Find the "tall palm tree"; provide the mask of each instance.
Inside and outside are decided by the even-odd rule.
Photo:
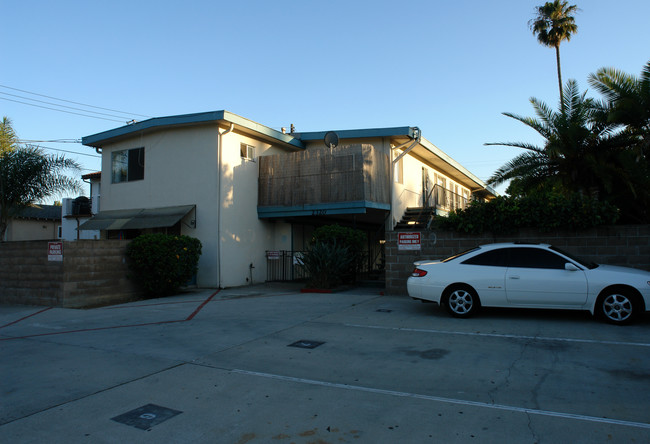
[[[602,68],[589,76],[589,83],[604,96],[606,102],[604,109],[610,122],[617,123],[623,126],[636,138],[641,154],[650,162],[650,60],[644,67],[639,78],[612,68]]]
[[[625,134],[616,131],[616,125],[595,118],[598,108],[594,100],[586,97],[586,93],[580,93],[577,83],[573,80],[569,80],[564,89],[560,112],[555,111],[542,102],[534,98],[530,99],[538,118],[525,117],[509,113],[503,114],[521,122],[533,129],[545,139],[544,146],[539,146],[522,142],[487,143],[484,145],[497,145],[521,148],[527,150],[499,168],[488,180],[489,185],[498,185],[513,179],[519,188],[531,192],[538,189],[553,188],[569,193],[577,192],[587,195],[606,198],[622,187],[634,193],[634,185],[628,178],[625,167],[625,148],[630,140]]]
[[[572,35],[577,32],[577,27],[573,14],[579,10],[576,5],[568,5],[568,1],[558,0],[553,0],[535,8],[536,16],[529,21],[529,26],[534,35],[537,35],[538,42],[545,46],[555,48],[557,65],[558,81],[560,96],[560,103],[564,103],[563,96],[563,86],[561,73],[560,54],[560,45],[563,40],[569,41]]]

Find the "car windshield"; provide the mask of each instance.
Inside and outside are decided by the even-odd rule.
[[[479,247],[475,247],[475,248],[470,249],[457,254],[444,259],[440,262],[447,262],[452,260],[458,258],[475,251],[480,249]]]
[[[553,246],[549,247],[554,251],[559,253],[567,257],[581,265],[589,269],[594,269],[598,267],[598,264],[597,264],[593,262],[587,261],[574,255]]]

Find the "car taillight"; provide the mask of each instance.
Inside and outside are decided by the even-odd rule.
[[[426,275],[427,273],[427,271],[417,268],[416,267],[413,271],[411,276],[416,277],[422,277]]]

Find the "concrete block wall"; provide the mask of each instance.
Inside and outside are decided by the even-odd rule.
[[[139,296],[139,292],[127,277],[127,268],[125,258],[125,252],[128,241],[112,240],[82,240],[71,242],[63,241],[63,262],[48,261],[48,241],[29,241],[0,243],[0,303],[40,305],[76,308],[110,304],[131,300]]]
[[[548,243],[587,260],[603,264],[617,265],[642,269],[650,271],[650,225],[632,225],[601,227],[581,232],[573,232],[561,231],[549,233],[540,233],[534,230],[524,230],[515,235],[506,236],[480,235],[465,235],[451,232],[437,231],[421,231],[421,250],[398,250],[398,231],[386,232],[386,294],[406,294],[406,280],[412,271],[414,261],[429,259],[441,259],[474,247],[478,245],[499,242],[510,242],[514,241]]]

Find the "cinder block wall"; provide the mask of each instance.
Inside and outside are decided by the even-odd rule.
[[[72,242],[63,241],[63,262],[48,261],[48,241],[28,241],[0,243],[0,303],[11,303],[78,308],[116,303],[133,299],[140,295],[132,282],[127,279],[127,271],[125,252],[128,241],[112,240],[81,240]]]
[[[583,232],[565,232],[541,233],[531,230],[521,231],[518,235],[504,236],[480,235],[464,235],[456,233],[440,231],[421,231],[421,250],[398,250],[398,231],[386,232],[386,293],[391,294],[406,294],[406,280],[412,271],[414,261],[429,259],[441,259],[474,247],[478,245],[499,242],[510,242],[514,241],[548,243],[593,262],[605,264],[626,266],[650,271],[650,225],[601,227]]]

